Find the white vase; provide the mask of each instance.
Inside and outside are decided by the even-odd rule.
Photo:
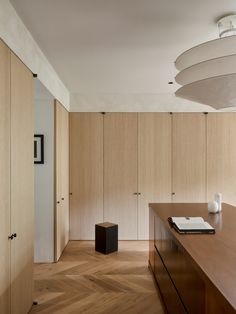
[[[218,211],[220,212],[222,209],[222,194],[218,192],[215,194],[215,201],[217,202],[218,206]]]
[[[211,213],[217,213],[219,211],[218,208],[218,203],[216,201],[212,201],[208,203],[208,212]]]

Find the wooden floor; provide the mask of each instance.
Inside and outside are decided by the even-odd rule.
[[[94,241],[70,241],[58,263],[52,264],[35,264],[35,288],[34,299],[39,303],[33,307],[31,313],[60,313],[64,314],[95,313],[113,313],[120,314],[127,313],[134,314],[143,313],[147,314],[158,313],[164,313],[157,291],[147,265],[148,263],[148,241],[123,241],[119,242],[119,251],[108,255],[104,255],[94,251]]]

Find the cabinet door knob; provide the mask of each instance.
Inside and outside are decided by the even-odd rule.
[[[16,232],[15,234],[14,232],[13,237],[15,237],[16,239],[17,235]]]
[[[57,204],[61,203],[59,202],[61,201],[57,201]]]
[[[173,197],[175,194],[175,192],[172,192]]]
[[[134,192],[133,195],[138,195],[138,193],[136,192]]]
[[[72,192],[70,192],[69,195],[72,195]]]
[[[8,239],[13,240],[13,235],[9,235],[11,236],[8,236]]]
[[[61,200],[64,200],[64,198],[61,198]]]

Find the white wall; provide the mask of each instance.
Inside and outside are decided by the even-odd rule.
[[[70,98],[69,92],[51,65],[34,39],[20,18],[11,4],[8,0],[0,0],[0,37],[10,48],[26,65],[32,72],[38,74],[39,79],[53,95],[56,98],[69,110],[69,106]]]
[[[34,164],[35,172],[35,262],[54,262],[54,100],[52,96],[40,82],[36,79],[35,84],[35,94],[36,98],[35,103],[35,134],[44,134],[44,164]]]
[[[72,93],[70,100],[70,112],[89,112],[87,111],[95,112],[162,112],[203,112],[216,111],[212,107],[193,102],[176,97],[175,95],[170,93],[150,94],[137,93],[135,94],[88,94]]]

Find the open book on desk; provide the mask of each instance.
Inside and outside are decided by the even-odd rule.
[[[183,234],[213,234],[215,233],[215,229],[207,222],[201,217],[170,217],[169,216],[168,221],[170,224],[178,233]]]

